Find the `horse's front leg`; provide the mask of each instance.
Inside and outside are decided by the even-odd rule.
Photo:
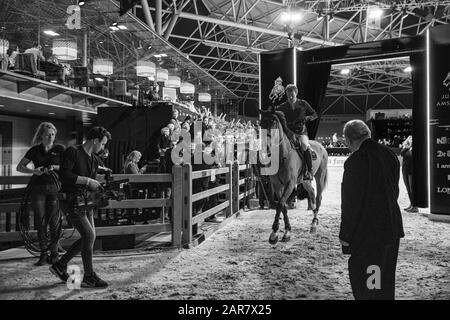
[[[291,195],[295,187],[295,182],[292,180],[290,180],[284,188],[279,204],[281,205],[281,209],[282,208],[286,207],[287,201],[288,199]]]
[[[283,217],[285,225],[285,232],[283,236],[281,241],[284,242],[286,242],[290,240],[291,225],[290,224],[288,216],[288,211],[286,207],[286,206],[283,208],[282,209]]]
[[[280,207],[279,203],[276,207],[276,213],[273,225],[272,226],[272,233],[270,234],[269,241],[270,244],[276,244],[278,241],[278,237],[277,232],[279,228],[279,221],[281,209],[280,211]]]

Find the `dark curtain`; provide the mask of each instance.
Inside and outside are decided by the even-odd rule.
[[[317,133],[322,110],[322,103],[325,96],[327,86],[331,68],[331,63],[309,64],[306,63],[311,59],[307,55],[301,51],[297,51],[297,86],[299,90],[299,98],[306,100],[317,113],[319,118],[307,124],[308,135],[310,139],[314,139]]]
[[[412,75],[413,103],[413,110],[412,114],[413,118],[413,128],[412,132],[413,140],[413,189],[412,195],[413,193],[412,205],[420,207],[428,207],[428,187],[427,164],[427,124],[425,119],[427,119],[426,96],[426,66],[425,53],[415,53],[410,56],[410,63],[413,70]]]
[[[139,150],[136,140],[112,140],[108,143],[107,147],[109,151],[109,157],[105,161],[105,166],[113,170],[113,173],[122,173],[122,169],[124,161],[124,159],[131,151],[135,150]]]

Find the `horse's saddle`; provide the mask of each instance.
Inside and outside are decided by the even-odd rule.
[[[303,178],[305,173],[307,169],[304,152],[301,147],[301,146],[299,142],[297,144],[297,139],[290,139],[292,145],[296,150],[302,162],[302,167],[301,167],[298,180],[302,180],[299,178]],[[316,152],[312,149],[310,147],[310,151],[312,160],[313,161],[317,160],[317,156]]]

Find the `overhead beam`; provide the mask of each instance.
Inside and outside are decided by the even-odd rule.
[[[241,64],[247,64],[251,65],[258,66],[258,63],[246,61],[237,60],[225,58],[212,56],[208,56],[196,54],[189,54],[189,57],[194,57],[206,59],[220,60],[222,61],[233,62]]]
[[[148,25],[152,30],[153,31],[155,31],[154,23],[153,20],[149,7],[147,0],[141,0],[142,8],[146,21]]]
[[[162,0],[156,0],[156,32],[160,37],[162,34]]]
[[[284,38],[288,38],[288,32],[270,29],[265,28],[256,26],[233,22],[234,21],[223,20],[205,16],[192,14],[187,12],[180,12],[179,14],[180,18],[182,18],[199,21],[203,21],[215,24],[238,28],[245,30],[249,30],[261,33],[276,35]],[[341,45],[338,43],[310,37],[306,36],[302,36],[301,40],[309,42],[316,43],[329,46],[336,46]]]

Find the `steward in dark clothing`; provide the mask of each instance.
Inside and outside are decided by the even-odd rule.
[[[38,238],[40,249],[40,256],[39,261],[34,264],[40,266],[48,262],[52,263],[57,260],[58,256],[57,249],[61,231],[60,224],[60,217],[58,210],[58,203],[57,194],[61,185],[58,174],[60,168],[61,158],[65,146],[54,144],[57,131],[56,127],[50,122],[42,122],[36,130],[32,143],[34,146],[30,148],[17,165],[17,171],[28,174],[33,173],[32,177],[27,188],[29,192],[30,203],[34,213],[34,224],[37,229]],[[33,162],[34,170],[27,167],[30,162]]]
[[[60,165],[62,155],[64,151],[64,145],[54,144],[53,147],[46,152],[42,144],[38,144],[30,148],[25,155],[24,158],[28,159],[33,162],[35,168],[41,167],[48,168],[52,165]],[[52,177],[48,174],[44,174],[39,176],[35,175],[33,177],[33,186],[37,186],[54,185],[54,181]]]
[[[376,142],[369,138],[363,141],[358,150],[354,151],[344,164],[344,174],[341,189],[342,201],[341,205],[342,215],[339,238],[350,245],[342,248],[347,248],[351,255],[348,263],[350,280],[355,299],[395,299],[395,274],[400,238],[404,237],[404,233],[401,214],[397,201],[399,194],[399,182],[400,166],[397,156],[388,148]],[[380,285],[374,288],[369,285],[373,271],[372,266],[379,267]]]
[[[403,180],[407,190],[408,195],[410,202],[410,207],[403,209],[407,212],[415,213],[419,212],[418,208],[412,204],[414,203],[413,199],[413,181],[412,183],[413,175],[413,165],[412,142],[412,136],[410,136],[402,143],[402,148],[400,154],[402,157],[402,172]]]

